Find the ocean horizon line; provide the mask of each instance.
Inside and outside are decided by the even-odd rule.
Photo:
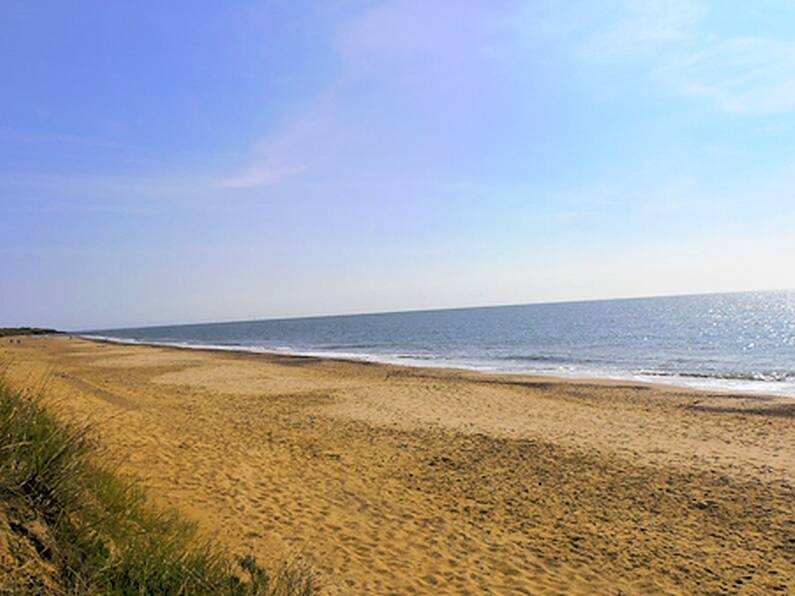
[[[498,309],[553,305],[568,305],[649,300],[705,297],[710,296],[731,296],[757,294],[795,293],[795,288],[779,288],[775,289],[749,290],[736,290],[713,292],[678,293],[670,294],[626,296],[603,298],[568,299],[532,302],[526,302],[446,307],[420,308],[412,308],[401,310],[386,310],[342,313],[248,318],[244,319],[208,320],[193,322],[177,322],[92,328],[88,329],[72,329],[65,332],[77,335],[99,331],[115,331],[153,329],[168,327],[181,327],[234,324],[260,322],[273,322],[374,316],[431,313],[457,311]]]

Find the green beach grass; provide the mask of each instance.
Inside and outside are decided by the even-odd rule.
[[[32,335],[42,335],[61,334],[62,332],[54,329],[31,327],[0,327],[0,338],[5,337]]]
[[[251,557],[234,560],[216,546],[198,537],[194,525],[175,513],[160,511],[151,505],[140,487],[103,462],[87,428],[59,420],[43,407],[39,398],[18,393],[0,381],[0,593],[109,594],[199,594],[310,596],[317,593],[316,579],[310,569],[301,563],[287,564],[270,574]]]

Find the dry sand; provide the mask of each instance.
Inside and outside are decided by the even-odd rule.
[[[638,385],[572,382],[298,358],[113,345],[65,338],[0,341],[0,363],[10,363],[6,376],[19,387],[46,383],[49,404],[64,416],[92,422],[102,443],[147,485],[158,503],[179,508],[235,553],[253,553],[267,563],[302,553],[314,563],[329,594],[744,593],[795,593],[795,400],[721,395]]]

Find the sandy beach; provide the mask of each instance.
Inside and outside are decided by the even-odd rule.
[[[141,479],[157,503],[179,509],[236,554],[253,553],[265,563],[302,555],[317,569],[327,594],[793,593],[795,583],[795,399],[705,393],[658,386],[570,381],[278,356],[108,344],[64,337],[0,340],[0,366],[13,386],[46,388],[47,405],[68,419],[89,421],[108,456],[119,460],[123,471]]]

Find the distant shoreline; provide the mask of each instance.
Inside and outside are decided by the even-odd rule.
[[[332,353],[304,352],[269,349],[252,346],[227,346],[207,344],[184,344],[172,342],[143,341],[130,339],[77,334],[70,335],[88,341],[113,344],[215,353],[220,353],[305,360],[313,360],[410,369],[415,371],[446,372],[488,377],[492,376],[502,379],[542,380],[546,382],[623,387],[630,386],[655,388],[661,391],[682,392],[692,392],[696,394],[726,397],[738,396],[762,401],[781,398],[795,399],[795,395],[757,390],[727,387],[716,387],[680,382],[640,378],[636,376],[590,376],[508,371],[492,370],[462,365],[397,362],[379,358],[375,355],[336,355]]]

